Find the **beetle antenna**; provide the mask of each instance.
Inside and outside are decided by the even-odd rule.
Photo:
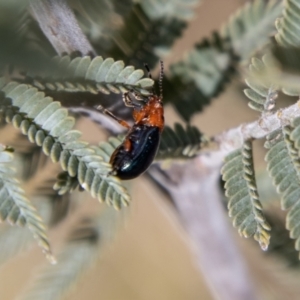
[[[161,101],[163,98],[163,90],[162,83],[164,75],[164,65],[162,60],[160,60],[160,68],[159,83],[159,88]]]

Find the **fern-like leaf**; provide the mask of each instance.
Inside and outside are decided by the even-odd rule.
[[[300,0],[288,0],[283,2],[284,6],[282,17],[277,19],[275,24],[276,24],[277,33],[275,36],[278,45],[272,48],[272,56],[268,68],[259,79],[265,82],[273,82],[279,86],[286,95],[297,96],[300,94],[299,84],[299,76],[300,64],[299,66],[300,29],[298,23],[300,16]]]
[[[174,106],[176,110],[187,123],[194,114],[203,110],[204,106],[209,104],[211,100],[209,97],[205,96],[193,81],[189,82],[184,82],[184,77],[182,78],[176,75],[164,79],[164,89],[168,91],[167,95],[164,96],[164,103],[170,103]]]
[[[97,39],[92,40],[94,48],[103,55],[116,58],[121,59],[127,64],[137,65],[141,65],[146,62],[151,69],[155,66],[159,59],[168,54],[175,40],[182,35],[183,30],[187,24],[187,20],[179,19],[174,16],[170,15],[158,18],[156,15],[152,19],[151,11],[151,7],[146,7],[148,2],[145,5],[140,2],[134,4],[134,5],[128,14],[124,15],[122,26],[116,30],[108,37],[103,35]],[[175,1],[171,1],[167,3],[160,2],[161,12],[164,10],[164,6],[171,6],[176,5]],[[89,29],[90,37],[93,33]]]
[[[153,80],[149,78],[143,78],[144,72],[140,69],[135,70],[133,66],[125,66],[123,61],[115,61],[111,58],[104,59],[100,56],[92,58],[88,56],[82,57],[77,57],[72,59],[68,56],[64,56],[62,57],[53,57],[53,63],[54,67],[52,72],[46,75],[40,74],[27,74],[31,84],[33,84],[41,90],[47,89],[53,91],[80,92],[87,91],[95,94],[99,92],[107,94],[111,92],[116,93],[125,92],[133,90],[142,94],[147,95],[150,93],[147,89],[151,88],[153,84]]]
[[[50,261],[54,263],[55,260],[51,252],[50,246],[43,221],[36,210],[26,196],[24,191],[21,187],[20,184],[16,178],[16,173],[12,165],[12,154],[7,152],[4,147],[1,147],[0,152],[0,217],[2,221],[6,221],[12,225],[27,226],[35,237]]]
[[[295,47],[287,48],[279,46],[272,47],[272,53],[269,57],[269,61],[268,68],[262,75],[263,75],[261,79],[266,82],[271,81],[278,85],[282,90],[282,92],[288,95],[293,96],[298,96],[300,93],[299,83],[300,65],[299,61],[300,47]]]
[[[126,64],[141,65],[146,62],[153,69],[159,58],[161,58],[169,52],[174,42],[182,33],[187,24],[187,20],[192,16],[195,5],[200,2],[199,0],[185,1],[142,1],[100,1],[90,0],[86,1],[80,0],[72,0],[79,3],[80,22],[83,26],[85,32],[92,42],[95,49],[102,55],[113,57],[124,60]]]
[[[98,220],[89,220],[81,223],[79,227],[73,233],[68,243],[58,256],[58,264],[50,268],[47,266],[41,271],[36,281],[21,299],[26,300],[45,300],[62,299],[66,294],[82,276],[86,270],[90,268],[92,264],[101,254],[105,245],[117,232],[120,214],[113,211],[106,211],[101,214]]]
[[[268,164],[268,171],[273,180],[273,182],[277,189],[277,191],[281,196],[281,205],[283,209],[289,209],[286,220],[286,226],[290,233],[291,238],[296,239],[295,248],[300,251],[300,235],[299,224],[300,214],[298,208],[300,204],[300,167],[298,150],[295,145],[299,145],[299,127],[294,129],[288,125],[282,129],[282,132],[279,130],[267,137],[267,142],[265,145],[269,150],[266,156],[266,160]],[[294,120],[293,125],[300,125],[300,117]]]
[[[190,158],[196,155],[196,153],[200,150],[201,146],[204,141],[203,136],[199,130],[196,127],[188,125],[185,129],[180,123],[175,123],[174,129],[166,125],[162,133],[160,146],[158,152],[156,156],[156,160],[167,159]]]
[[[300,30],[299,26],[300,10],[300,0],[285,0],[284,3],[283,17],[278,19],[277,18],[276,27],[278,32],[275,36],[276,41],[282,46],[287,47],[300,47]]]
[[[81,186],[86,190],[90,191],[92,195],[101,201],[105,201],[117,208],[128,205],[129,200],[129,196],[126,190],[122,185],[119,179],[113,176],[107,176],[111,168],[110,164],[104,162],[102,157],[96,154],[94,149],[89,147],[87,143],[78,140],[81,134],[77,130],[72,130],[75,120],[68,116],[67,110],[61,107],[59,102],[55,102],[49,97],[45,97],[44,93],[38,91],[37,89],[24,84],[20,84],[13,82],[6,85],[2,82],[2,87],[0,81],[0,86],[5,95],[0,102],[5,103],[4,107],[7,121],[12,122],[15,127],[20,129],[23,134],[27,135],[30,141],[42,147],[44,153],[49,156],[53,162],[60,162],[63,170],[68,172],[71,177],[77,176]],[[7,101],[12,102],[12,106],[7,106]]]
[[[268,41],[270,36],[274,30],[274,21],[280,14],[282,10],[281,1],[273,0],[267,2],[263,0],[256,0],[247,3],[243,8],[233,15],[227,24],[225,24],[220,34],[216,34],[211,38],[199,43],[191,52],[186,55],[185,59],[171,66],[171,75],[168,79],[170,83],[172,93],[167,94],[166,100],[174,104],[178,112],[185,120],[189,121],[192,115],[202,110],[204,106],[208,104],[212,98],[217,96],[235,73],[236,65],[239,60],[247,60],[251,54],[265,45]]]
[[[299,75],[300,71],[300,65],[299,60],[300,48],[286,48],[281,46],[277,46],[273,45],[270,52],[263,57],[264,68],[260,68],[260,70],[255,70],[255,76],[252,76],[251,79],[254,84],[258,86],[265,87],[271,87],[280,90],[287,95],[292,96],[298,96],[300,93],[299,83],[300,77]]]
[[[225,163],[221,171],[225,182],[226,195],[229,199],[228,206],[229,214],[233,219],[234,226],[238,228],[239,234],[247,238],[254,235],[254,239],[258,241],[263,250],[267,250],[270,237],[270,227],[266,221],[262,211],[262,206],[259,200],[255,179],[252,155],[252,145],[250,141],[244,142],[244,144],[242,149],[235,151],[227,156],[225,159]]]
[[[283,6],[282,5],[282,1],[274,0],[267,1],[261,0],[254,0],[245,4],[245,6],[235,13],[227,24],[223,28],[221,35],[224,38],[228,38],[231,42],[232,47],[237,55],[246,60],[253,52],[258,50],[264,46],[269,40],[270,35],[275,31],[274,21],[281,15]]]
[[[77,177],[72,177],[67,173],[69,172],[62,172],[57,176],[57,180],[53,187],[53,189],[57,191],[59,195],[64,195],[64,194],[73,192],[76,188],[80,187],[80,184]]]
[[[170,76],[165,84],[170,91],[164,100],[171,102],[175,107],[180,115],[188,122],[190,117],[197,112],[200,112],[203,108],[207,104],[222,91],[225,85],[235,72],[235,66],[237,58],[231,49],[230,43],[222,38],[216,32],[211,39],[206,39],[200,43],[186,56],[185,60],[179,62],[171,65],[170,72]]]
[[[263,61],[256,58],[252,58],[251,64],[249,68],[249,78],[246,79],[246,82],[250,89],[245,89],[244,92],[247,97],[251,100],[247,105],[254,110],[256,110],[265,113],[273,113],[275,106],[275,101],[278,95],[277,91],[272,85],[270,86],[257,81],[255,79],[259,73],[264,71],[266,67]]]
[[[15,256],[20,253],[24,252],[31,247],[34,240],[34,237],[30,229],[26,225],[26,223],[24,227],[13,227],[3,223],[0,227],[0,265],[4,264],[9,259]],[[49,212],[51,209],[50,203],[46,197],[34,197],[32,198],[34,205],[37,209],[44,223],[49,224],[50,215]]]
[[[197,44],[195,48],[188,55],[185,60],[177,63],[171,66],[171,72],[172,76],[178,76],[184,78],[185,82],[194,81],[199,90],[207,97],[212,97],[218,94],[224,84],[234,72],[234,64],[237,58],[232,51],[229,41],[222,38],[216,33],[215,33],[210,40],[206,39]]]

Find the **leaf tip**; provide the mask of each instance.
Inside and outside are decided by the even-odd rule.
[[[269,242],[267,241],[268,242],[262,241],[260,241],[259,244],[261,248],[263,251],[267,251],[268,250]]]
[[[56,260],[55,256],[50,253],[46,254],[46,257],[48,261],[49,261],[51,265],[56,265],[57,264],[57,260]]]

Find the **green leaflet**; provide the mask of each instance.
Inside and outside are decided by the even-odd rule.
[[[12,104],[11,108],[4,106],[7,121],[12,122],[15,127],[21,129],[23,134],[28,135],[29,140],[42,147],[44,153],[50,157],[54,163],[59,161],[64,171],[67,171],[71,177],[77,176],[80,185],[101,201],[104,201],[118,209],[129,204],[129,195],[119,180],[115,177],[107,175],[111,168],[110,164],[104,162],[102,157],[96,154],[95,150],[86,143],[78,140],[80,133],[72,129],[74,123],[74,119],[69,117],[66,109],[61,107],[59,102],[54,102],[51,97],[47,97],[36,89],[27,85],[12,82],[1,88],[5,94],[5,98],[0,99],[0,105],[11,98]],[[97,166],[92,164],[97,161]]]
[[[170,72],[168,79],[167,88],[172,92],[165,96],[166,101],[173,103],[179,113],[187,122],[193,114],[202,110],[204,106],[208,104],[212,98],[217,96],[223,89],[225,85],[235,73],[235,65],[237,61],[237,56],[233,53],[229,41],[221,37],[217,32],[209,39],[205,39],[196,45],[194,49],[190,51],[183,61],[171,65]]]
[[[159,149],[155,160],[170,159],[191,158],[195,156],[200,149],[203,141],[203,137],[200,131],[196,127],[188,125],[185,129],[180,123],[174,123],[174,129],[166,125],[161,136],[161,140]]]
[[[16,172],[12,166],[13,155],[4,147],[0,146],[0,217],[1,221],[6,221],[12,225],[27,226],[48,258],[50,262],[55,263],[55,259],[52,255],[44,223],[35,208],[27,198],[24,191],[21,187],[20,184],[16,178]]]
[[[22,227],[10,226],[5,224],[1,224],[0,229],[0,246],[1,250],[0,255],[0,265],[2,265],[10,259],[23,252],[25,252],[32,246],[34,239],[34,234],[26,224]],[[39,195],[31,197],[31,200],[34,204],[38,211],[40,216],[44,223],[49,224],[50,218],[49,212],[51,209],[51,205],[49,199]]]
[[[102,142],[97,146],[91,146],[92,151],[94,151],[94,155],[90,161],[89,164],[90,167],[97,168],[101,169],[104,162],[108,163],[111,155],[115,148],[120,145],[124,137],[124,136],[120,135],[119,137],[110,137],[107,142]],[[57,180],[54,186],[54,189],[57,190],[60,195],[70,192],[74,191],[77,187],[81,187],[78,179],[84,180],[85,176],[89,176],[93,175],[89,172],[87,172],[87,168],[85,163],[81,162],[78,166],[78,173],[76,177],[72,177],[68,172],[63,172],[58,175]],[[96,197],[95,193],[96,187],[100,185],[102,180],[98,176],[93,182],[91,188],[91,193],[93,197]],[[67,169],[67,166],[64,168]],[[78,148],[77,153],[79,149]]]
[[[192,51],[186,55],[185,59],[171,66],[168,79],[164,81],[165,90],[170,91],[165,96],[165,101],[173,104],[180,115],[187,121],[196,113],[201,111],[208,103],[222,91],[225,85],[235,73],[236,64],[239,58],[246,59],[255,51],[265,45],[274,29],[274,21],[280,14],[282,10],[281,1],[269,1],[267,5],[264,0],[257,0],[248,3],[225,24],[221,33],[199,42]],[[197,1],[178,1],[167,3],[159,1],[142,1],[132,7],[129,13],[124,15],[124,26],[118,30],[109,28],[113,37],[109,39],[102,37],[103,26],[95,31],[100,32],[94,36],[96,24],[86,28],[95,48],[100,53],[104,53],[111,57],[120,57],[127,64],[139,65],[145,62],[153,67],[161,56],[168,51],[176,38],[181,35],[182,30],[186,25],[186,20],[190,15],[191,9]],[[100,17],[103,11],[111,11],[114,3],[108,7],[104,6],[102,11],[88,11],[94,21],[98,13]],[[101,84],[100,88],[105,92],[109,92],[109,88]],[[70,88],[74,88],[72,84]]]
[[[230,40],[231,45],[235,53],[243,59],[247,59],[255,51],[263,47],[267,43],[269,42],[269,38],[274,29],[274,21],[282,14],[282,1],[272,0],[267,2],[263,0],[256,0],[251,2],[247,2],[241,9],[232,16],[227,24],[223,27],[221,36]]]
[[[263,0],[257,0],[246,3],[243,8],[233,15],[230,19],[223,27],[220,34],[215,34],[210,39],[205,39],[186,55],[184,60],[172,65],[170,70],[171,75],[169,78],[170,84],[175,91],[165,98],[174,104],[179,114],[188,122],[192,115],[198,112],[223,90],[225,85],[235,73],[236,65],[239,60],[247,60],[252,53],[263,46],[269,41],[269,37],[274,29],[274,21],[282,13],[282,6],[281,1],[273,0],[267,2]],[[184,78],[184,84],[177,83]],[[198,89],[198,95],[193,91]]]
[[[230,76],[233,72],[233,68],[236,58],[231,49],[230,43],[216,33],[215,33],[210,40],[207,39],[197,44],[195,48],[190,52],[185,61],[180,62],[172,65],[171,71],[173,75],[184,76],[186,81],[194,81],[199,90],[207,97],[211,97],[217,94],[217,91]]]
[[[300,31],[299,23],[300,13],[300,0],[288,0],[284,2],[284,10],[281,18],[278,19],[276,23],[276,28],[278,32],[275,36],[276,41],[281,45],[287,47],[300,47],[300,35],[299,37]]]
[[[264,61],[264,57],[262,61],[257,58],[252,58],[251,63],[249,67],[249,77],[245,80],[247,84],[250,88],[244,90],[245,95],[251,100],[247,105],[254,110],[256,110],[265,113],[273,113],[275,106],[275,101],[278,95],[276,89],[270,84],[264,83],[258,80],[258,76],[263,73],[266,68]]]
[[[262,211],[262,206],[259,200],[255,179],[252,156],[252,145],[250,141],[244,143],[243,148],[233,152],[226,157],[224,165],[221,171],[225,185],[226,192],[225,194],[228,198],[228,206],[229,214],[233,219],[233,225],[238,228],[239,234],[247,238],[254,235],[254,239],[258,241],[263,250],[267,250],[270,237],[270,226],[266,221]]]
[[[91,10],[88,3],[93,0],[84,1],[84,6],[82,0],[76,0],[82,3],[80,11],[87,11],[81,14],[79,20],[97,52],[102,53],[109,57],[117,57],[121,59],[128,65],[141,66],[145,63],[149,64],[150,69],[154,68],[159,59],[168,54],[174,42],[181,34],[187,23],[186,19],[192,10],[193,6],[200,0],[184,1],[170,1],[166,3],[162,1],[138,1],[110,1],[110,6],[123,6],[116,13],[109,12],[103,17],[103,12],[108,9],[107,5],[94,5]],[[111,20],[122,20],[113,23]],[[108,22],[102,22],[108,17]],[[98,21],[91,22],[91,19]]]
[[[300,64],[299,59],[300,48],[293,47],[289,48],[276,45],[273,45],[270,53],[264,55],[263,60],[264,67],[259,69],[255,69],[252,64],[250,67],[249,78],[246,79],[246,83],[257,93],[253,95],[253,91],[245,90],[246,96],[252,100],[251,104],[248,105],[254,109],[262,111],[264,109],[262,104],[266,104],[270,101],[263,101],[264,98],[268,99],[273,93],[277,94],[275,90],[282,90],[283,93],[290,96],[297,96],[300,94],[299,81]],[[268,88],[270,92],[266,92]]]
[[[53,185],[53,189],[57,191],[59,195],[63,195],[67,193],[70,193],[80,186],[80,185],[76,176],[75,177],[71,177],[68,173],[69,172],[62,172],[57,176],[57,180],[54,186]],[[81,165],[84,165],[80,167],[82,167],[86,168],[84,164]],[[78,172],[82,172],[81,170]],[[99,177],[98,180],[100,181]],[[94,190],[96,189],[91,189]]]
[[[299,177],[300,173],[299,162],[299,153],[296,146],[298,138],[298,133],[297,126],[294,130],[291,126],[287,126],[282,129],[282,133],[274,139],[267,137],[267,141],[271,141],[266,146],[270,148],[265,158],[268,164],[268,171],[273,180],[273,182],[281,196],[281,205],[283,209],[289,209],[286,219],[286,226],[289,231],[290,229],[290,237],[296,239],[295,246],[296,250],[300,250],[300,236],[299,225],[300,213],[299,209],[300,203],[300,186]],[[293,121],[294,124],[299,121],[299,117]],[[279,129],[277,132],[280,133]]]
[[[300,67],[299,62],[300,32],[299,22],[300,12],[300,0],[288,0],[283,2],[284,6],[282,17],[277,19],[275,25],[276,25],[277,33],[275,37],[278,45],[273,45],[272,52],[271,63],[267,71],[261,76],[260,80],[267,82],[271,81],[279,86],[285,94],[293,96],[298,96],[300,92],[299,85],[299,71]]]
[[[299,77],[300,67],[299,58],[300,48],[291,46],[292,47],[288,48],[276,45],[272,47],[271,51],[271,55],[268,55],[268,61],[267,68],[260,76],[259,80],[265,82],[271,82],[275,84],[281,88],[282,92],[288,95],[293,96],[297,96],[300,94],[299,81]]]
[[[52,67],[48,73],[43,74],[35,74],[32,72],[27,74],[28,78],[34,86],[41,90],[50,90],[70,92],[83,92],[85,91],[97,94],[99,92],[107,94],[111,92],[116,93],[124,92],[133,90],[144,95],[149,95],[149,90],[153,85],[153,80],[149,78],[142,78],[144,73],[141,69],[136,70],[131,66],[125,66],[123,61],[115,61],[111,58],[104,59],[100,56],[92,58],[88,56],[82,57],[77,57],[72,59],[68,56],[61,57],[54,57],[52,60]]]

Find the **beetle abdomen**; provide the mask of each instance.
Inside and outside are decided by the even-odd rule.
[[[110,162],[113,168],[113,174],[123,180],[133,179],[141,174],[146,171],[152,162],[157,152],[160,140],[160,133],[159,128],[154,126],[140,125],[134,125],[125,138],[123,142],[120,146],[116,148],[111,157]]]

